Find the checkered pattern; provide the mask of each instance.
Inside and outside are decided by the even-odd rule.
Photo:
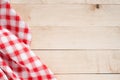
[[[38,57],[29,49],[30,41],[31,43],[31,38],[30,29],[29,29],[27,24],[23,21],[21,19],[11,7],[9,2],[7,1],[9,0],[0,0],[0,80],[56,80],[56,79],[51,71],[47,68],[45,64],[44,64],[40,61],[39,57]]]

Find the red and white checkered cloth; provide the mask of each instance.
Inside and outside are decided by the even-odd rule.
[[[31,38],[30,29],[29,29],[27,24],[23,21],[21,19],[11,7],[9,1],[7,0],[0,0],[0,80],[56,80],[56,79],[51,71],[40,61],[39,57],[38,57],[29,49],[30,41],[31,43]]]

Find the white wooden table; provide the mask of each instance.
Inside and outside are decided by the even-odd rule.
[[[120,0],[11,0],[12,5],[15,9],[30,26],[31,28],[33,38],[32,41],[31,48],[41,59],[55,74],[58,80],[120,80],[120,26]]]

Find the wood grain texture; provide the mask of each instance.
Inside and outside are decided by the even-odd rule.
[[[119,56],[120,50],[90,50],[68,51],[59,50],[55,51],[56,50],[50,51],[51,50],[45,51],[39,50],[41,51],[34,51],[41,59],[42,61],[43,59],[44,63],[46,63],[49,67],[50,68],[56,73],[60,74],[73,73],[120,73],[120,54]]]
[[[32,41],[31,48],[35,53],[35,54],[39,56],[44,63],[48,65],[48,66],[55,74],[58,80],[120,80],[120,42],[119,44],[120,38],[119,39],[120,33],[120,0],[11,0],[12,6],[31,27],[32,35],[33,36]],[[100,5],[96,7],[96,4],[100,4]]]
[[[13,4],[43,4],[44,2],[44,0],[11,0],[9,1]]]
[[[120,4],[120,0],[87,0],[85,1],[89,4]]]
[[[65,26],[57,27],[59,26],[51,27],[53,26],[49,27],[39,27],[41,26],[35,27],[36,26],[32,27],[31,28],[33,37],[32,42],[32,49],[120,49],[120,43],[118,43],[120,40],[120,27],[107,27],[109,26],[104,27],[100,26],[96,27],[73,27],[69,26],[63,27]]]
[[[115,75],[110,74],[106,75],[94,75],[88,74],[90,75],[57,75],[55,76],[59,79],[57,80],[120,80],[120,75],[119,74]]]
[[[120,10],[120,5],[101,5],[99,9],[96,9],[95,5],[13,5],[13,6],[16,10],[24,19],[26,21],[32,26],[84,26],[82,27],[87,26],[119,26],[120,24],[120,18],[119,16],[120,12],[119,8]]]
[[[85,0],[12,0],[11,3],[16,4],[29,4],[27,3],[32,4],[80,4],[78,3],[82,4],[80,3],[85,3]]]
[[[27,3],[32,4],[120,4],[120,0],[11,0],[11,3],[18,4],[29,4]]]

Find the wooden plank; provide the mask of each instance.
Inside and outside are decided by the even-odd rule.
[[[120,0],[87,0],[85,1],[89,4],[120,4]]]
[[[55,27],[49,27],[45,26],[47,27],[43,27],[37,26],[39,27],[31,27],[33,39],[32,37],[32,49],[120,49],[120,42],[119,44],[120,38],[120,27],[101,27],[103,26],[95,27],[73,27],[69,26],[63,27],[65,26],[57,27],[59,26]]]
[[[57,75],[55,76],[59,79],[57,80],[120,80],[120,74],[114,75],[115,74],[102,75],[104,74],[96,75],[97,74],[93,75],[83,75],[79,74],[81,75]]]
[[[16,4],[43,4],[44,2],[44,0],[11,0],[11,3]]]
[[[18,4],[24,4],[22,3],[27,4],[78,4],[85,3],[85,0],[12,0],[11,3]]]
[[[120,50],[79,50],[74,51],[70,50],[72,51],[62,50],[55,50],[57,51],[53,50],[54,51],[50,50],[46,51],[45,50],[41,50],[39,51],[34,51],[36,55],[37,54],[40,57],[42,61],[44,61],[45,65],[46,63],[50,69],[57,74],[63,74],[67,73],[71,74],[78,73],[120,73]]]
[[[13,6],[16,10],[24,19],[26,21],[32,26],[119,26],[120,24],[120,19],[119,14],[120,16],[120,5],[101,5],[99,9],[96,9],[95,5],[31,5],[27,4],[29,5],[13,5]]]
[[[85,3],[90,4],[120,4],[120,0],[11,0],[11,3],[16,4],[82,4],[80,3],[84,4],[82,3],[87,4]]]

